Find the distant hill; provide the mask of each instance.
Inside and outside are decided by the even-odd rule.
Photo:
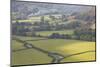
[[[39,15],[37,16],[41,15],[45,15],[56,14],[60,14],[71,15],[73,13],[78,12],[76,13],[83,12],[84,12],[90,9],[92,7],[90,6],[73,5],[69,5],[59,4],[54,4],[40,3],[36,3],[32,2],[34,3],[28,2],[23,2],[19,1],[15,2],[17,1],[12,1],[12,5],[11,6],[13,15],[14,14],[16,14],[16,18],[24,19],[30,16],[35,16]]]
[[[12,20],[18,20],[20,22],[32,22],[34,24],[36,22],[40,22],[42,17],[44,17],[44,21],[49,22],[51,24],[57,25],[57,24],[61,26],[65,26],[65,27],[67,26],[72,27],[70,26],[74,27],[72,26],[78,27],[76,26],[89,28],[95,29],[95,19],[96,21],[95,16],[96,18],[95,11],[95,7],[93,6],[89,6],[77,5],[73,5],[57,4],[44,3],[26,2],[16,1],[12,1],[11,9],[12,11]]]

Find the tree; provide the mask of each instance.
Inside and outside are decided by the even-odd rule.
[[[48,37],[51,38],[59,38],[60,37],[59,33],[53,33]]]
[[[95,31],[91,29],[77,29],[74,31],[74,34],[77,38],[76,39],[89,41],[94,41],[95,37]]]
[[[44,23],[44,16],[41,16],[41,22]]]

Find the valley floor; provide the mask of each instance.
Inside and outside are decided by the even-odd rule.
[[[72,62],[87,61],[92,61],[96,60],[95,57],[96,57],[95,54],[95,44],[96,46],[95,42],[83,41],[77,40],[61,39],[51,39],[36,37],[29,37],[19,36],[15,36],[21,40],[26,41],[28,43],[32,44],[34,46],[39,48],[53,53],[57,53],[63,55],[65,58],[60,61],[60,63],[67,62]],[[16,40],[12,40],[12,45],[11,43],[12,51],[12,65],[20,65],[35,64],[44,64],[51,63],[53,59],[46,54],[40,51],[33,49],[28,49],[22,44],[24,43],[19,42]],[[19,51],[14,52],[14,50],[19,50]],[[20,50],[21,49],[26,49],[24,50]]]

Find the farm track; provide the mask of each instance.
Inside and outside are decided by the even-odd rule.
[[[25,41],[21,40],[17,38],[12,38],[15,40],[24,44],[23,46],[26,48],[15,50],[12,51],[15,52],[31,49],[34,49],[41,52],[46,54],[53,59],[51,62],[52,63],[60,63],[60,61],[66,58],[73,56],[82,54],[91,52],[95,52],[95,50],[91,50],[77,53],[68,55],[66,56],[64,56],[58,53],[54,53],[43,49],[37,47],[30,43],[28,43]],[[47,40],[45,39],[38,39],[41,40]],[[39,41],[37,40],[31,40],[32,41]],[[27,40],[27,41],[31,41],[29,40]]]

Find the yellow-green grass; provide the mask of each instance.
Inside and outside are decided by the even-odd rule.
[[[61,62],[77,62],[81,61],[79,62],[84,61],[94,61],[95,59],[95,52],[86,52],[88,53],[84,53],[79,55],[75,55],[68,57],[64,58]]]
[[[94,51],[94,52],[89,52],[78,55],[73,56],[66,58],[60,62],[74,62],[78,61],[76,62],[81,61],[90,61],[95,60],[95,47],[95,42],[82,41],[76,40],[71,40],[57,39],[52,39],[50,40],[40,41],[36,41],[34,42],[30,41],[30,43],[32,43],[36,45],[36,46],[49,51],[59,53],[65,56],[77,53],[88,51]]]
[[[33,22],[33,20],[30,20],[27,19],[23,20],[16,20],[19,22]]]
[[[16,41],[17,40],[12,40],[12,44],[11,42],[12,46],[11,44],[12,50],[14,50],[26,48],[22,45],[24,44]]]
[[[58,23],[62,21],[60,19],[54,20],[53,20],[48,16],[50,15],[45,15],[44,18],[45,22],[47,19],[49,22],[50,23],[54,23],[54,22]],[[32,16],[34,17],[29,17],[28,20],[32,20],[33,22],[40,21],[41,21],[41,17],[43,16]]]
[[[33,23],[41,20],[41,17],[34,17],[36,16],[25,19],[21,20],[16,20],[19,22],[32,22]]]
[[[95,51],[95,42],[82,41],[78,40],[74,40],[60,39],[48,39],[46,40],[29,41],[26,41],[33,44],[35,45],[35,46],[40,48],[51,52],[55,52],[61,54],[65,56],[77,53],[94,50]],[[35,64],[40,64],[51,63],[52,59],[51,57],[50,57],[46,54],[45,54],[33,49],[29,49],[25,50],[16,52],[12,52],[12,65],[20,65]],[[86,61],[90,61],[95,60],[95,52],[87,52],[88,53],[78,54],[80,55],[75,55],[68,57],[67,57],[60,62],[71,62]],[[24,48],[26,47],[21,46],[24,44],[14,41],[16,40],[12,40],[13,43],[12,44],[13,48],[12,46],[13,51],[15,49]],[[22,36],[21,38],[23,38]],[[26,39],[28,39],[27,37]]]
[[[60,39],[50,39],[46,40],[34,41],[28,41],[28,42],[33,44],[38,47],[46,50],[55,52],[60,53],[66,56],[67,55],[76,53],[85,51],[94,50],[95,50],[95,42],[82,41],[78,40],[74,40]]]
[[[27,49],[23,46],[23,43],[21,43],[15,40],[12,40],[12,43],[11,47],[12,45],[12,50],[26,49],[26,50],[19,51],[13,52],[12,53],[12,65],[23,65],[26,64],[24,65],[29,64],[36,64],[49,63],[52,61],[52,58],[48,57],[48,55],[33,49]],[[20,38],[22,39],[20,40],[24,39],[28,39],[29,38],[30,40],[30,37],[17,36],[17,38],[21,39]],[[41,39],[37,37],[36,39]],[[31,37],[31,39],[32,39],[32,38]],[[45,58],[46,58],[46,59],[45,60]]]
[[[52,60],[52,58],[48,57],[49,56],[45,54],[36,50],[32,49],[29,49],[25,50],[16,52],[12,52],[12,65],[22,65],[33,64],[37,64],[50,63]]]
[[[29,40],[34,40],[41,39],[45,39],[47,38],[35,37],[31,37],[25,36],[27,37],[23,36],[18,36],[14,35],[13,38],[16,37],[14,38],[18,38],[24,41]]]
[[[18,20],[16,21],[21,22],[29,22],[33,23],[36,22],[40,22],[41,20],[41,16],[32,16],[34,17],[30,17],[26,19]],[[55,20],[53,20],[48,16],[50,15],[45,15],[44,18],[45,21],[49,21],[49,23],[56,23],[63,22],[59,19]]]
[[[85,51],[95,50],[95,42],[91,42],[83,41],[77,41],[76,43],[72,43],[68,45],[67,46],[67,42],[66,45],[62,46],[59,47],[59,49],[65,53],[67,50],[68,52],[66,53],[71,54],[77,53]]]
[[[41,16],[34,16],[32,17],[27,18],[30,20],[36,21],[40,21],[41,20]],[[43,17],[45,18],[43,19],[47,20],[51,20],[51,17],[50,19],[48,15],[47,15]]]
[[[73,30],[62,30],[60,31],[44,31],[36,32],[37,35],[48,36],[52,34],[53,33],[66,34],[72,35],[73,34]]]

